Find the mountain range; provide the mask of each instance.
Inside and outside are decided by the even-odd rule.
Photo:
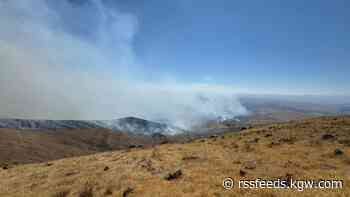
[[[160,133],[168,135],[171,135],[184,132],[184,130],[177,127],[162,123],[155,122],[134,117],[127,117],[125,118],[109,120],[47,120],[13,119],[0,119],[0,128],[24,129],[37,130],[46,130],[69,129],[110,129],[113,131],[120,131],[134,134],[151,135],[156,133]]]

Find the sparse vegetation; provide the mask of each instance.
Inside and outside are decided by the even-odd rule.
[[[67,197],[69,193],[69,191],[60,191],[58,192],[53,194],[51,197]]]
[[[125,197],[129,196],[129,193],[130,195],[133,191],[133,188],[128,187],[125,191],[124,191],[122,196]]]
[[[81,197],[93,197],[94,195],[93,193],[93,189],[92,185],[91,185],[88,183],[87,182],[81,191],[80,191],[78,196]]]
[[[181,175],[182,177],[182,171],[181,169],[177,169],[179,170],[175,170],[174,172],[168,172],[164,177],[165,180],[171,181],[176,179],[180,177]]]
[[[104,193],[105,196],[112,195],[113,193],[112,189],[111,188],[107,188],[105,192]]]
[[[182,144],[166,144],[154,147],[101,153],[92,155],[58,160],[54,161],[51,166],[47,166],[47,162],[42,164],[31,164],[15,166],[5,170],[0,169],[0,196],[22,197],[24,192],[26,197],[46,196],[51,197],[64,197],[137,196],[240,196],[246,197],[255,196],[282,196],[286,197],[299,196],[341,197],[350,196],[349,173],[350,147],[340,142],[350,139],[350,116],[335,118],[318,118],[295,122],[276,124],[248,129],[239,133],[233,132],[226,133],[224,138],[216,137],[196,140],[190,143]],[[258,178],[287,180],[291,178],[296,179],[340,179],[344,181],[344,188],[319,190],[315,189],[306,189],[302,192],[291,190],[256,189],[252,190],[235,188],[230,191],[222,189],[222,180],[227,177],[231,177],[236,181],[242,179],[248,180]],[[323,139],[325,132],[337,137]],[[108,170],[104,170],[108,165]]]

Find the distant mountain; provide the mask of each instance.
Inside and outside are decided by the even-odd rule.
[[[35,130],[61,129],[90,129],[101,128],[110,129],[114,131],[128,132],[134,134],[151,135],[157,133],[163,133],[161,134],[171,135],[184,132],[182,129],[162,123],[155,122],[142,119],[134,117],[128,117],[124,118],[111,120],[93,120],[89,121],[71,120],[39,120],[17,119],[0,119],[0,128],[28,129]]]
[[[185,131],[181,129],[164,123],[160,123],[146,120],[144,119],[133,117],[128,117],[124,118],[111,120],[95,121],[93,122],[98,126],[105,128],[107,128],[118,131],[126,131],[134,134],[138,134],[151,135],[156,133],[160,133],[170,135],[176,134],[184,132]]]
[[[346,105],[345,103],[343,106],[339,107],[338,111],[340,112],[338,113],[345,114],[350,114],[350,104]]]
[[[26,129],[31,129],[35,130],[48,129],[66,129],[85,128],[103,128],[98,125],[90,121],[67,120],[39,120],[19,119],[0,119],[0,128],[5,128]]]

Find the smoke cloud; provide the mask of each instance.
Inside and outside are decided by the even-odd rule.
[[[138,21],[136,17],[129,13],[124,13],[104,5],[101,0],[80,1],[64,0],[60,1],[40,0],[20,1],[0,0],[0,118],[60,119],[109,119],[130,116],[135,116],[152,120],[157,120],[170,122],[175,125],[187,128],[203,120],[218,117],[227,118],[246,113],[245,109],[238,101],[229,87],[217,85],[196,83],[192,84],[163,80],[161,75],[158,82],[148,82],[143,71],[146,66],[137,61],[133,52],[133,44],[134,38],[137,33]]]

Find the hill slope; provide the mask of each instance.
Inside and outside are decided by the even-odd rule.
[[[98,128],[105,129],[110,129],[114,131],[125,132],[134,134],[151,135],[155,133],[159,133],[170,134],[180,133],[185,132],[179,128],[165,124],[142,119],[134,117],[126,117],[118,119],[110,120],[41,120],[19,119],[0,119],[0,128],[24,129],[39,130],[44,130],[67,129],[94,129]]]
[[[145,135],[138,135],[122,132],[118,132],[107,129],[100,128],[90,129],[67,129],[45,130],[24,130],[0,128],[0,166],[5,165],[42,162],[57,159],[68,157],[85,155],[105,151],[125,149],[135,146],[142,146],[146,147],[162,143],[165,141],[170,142],[176,140],[176,139],[168,137],[161,137]]]
[[[213,136],[184,144],[165,144],[152,148],[127,150],[103,153],[87,156],[58,160],[47,163],[22,165],[7,169],[0,170],[0,196],[46,196],[53,197],[76,196],[84,197],[101,196],[261,196],[265,197],[284,196],[350,196],[350,162],[350,116],[332,117],[318,118],[271,125],[257,128],[248,129],[239,133],[229,132],[221,136]],[[302,192],[288,189],[240,189],[224,190],[222,186],[222,180],[227,177],[231,177],[237,180],[247,180],[259,178],[268,179],[286,179],[291,177],[295,179],[340,179],[344,181],[344,189],[306,189]]]

